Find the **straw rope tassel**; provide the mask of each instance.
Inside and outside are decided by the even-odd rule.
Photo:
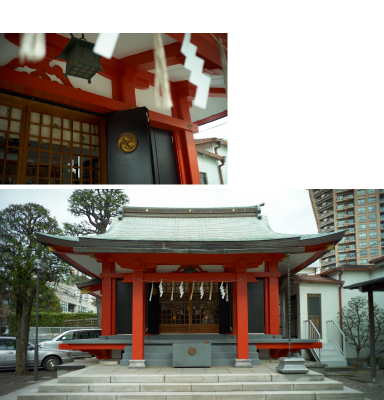
[[[160,33],[153,33],[154,47],[155,69],[155,101],[157,106],[163,109],[171,109],[173,105],[172,101],[167,69],[165,54],[162,38]]]
[[[149,301],[151,301],[153,292],[153,280],[152,283],[151,290],[150,294]]]
[[[226,292],[226,302],[230,301],[229,300],[228,289],[228,282],[226,282],[226,290],[225,288]]]
[[[44,60],[46,53],[46,46],[45,33],[24,33],[22,36],[19,53],[19,58],[21,63],[24,63],[24,61],[38,62]]]
[[[209,301],[211,301],[212,295],[213,286],[213,282],[211,280],[210,286]]]
[[[223,75],[226,92],[228,95],[227,76],[227,61],[225,52],[224,47],[222,43],[222,39],[220,37],[219,42],[220,51],[221,59],[221,66],[223,71]]]
[[[171,301],[173,301],[174,286],[174,282],[172,282],[172,286],[171,297]]]

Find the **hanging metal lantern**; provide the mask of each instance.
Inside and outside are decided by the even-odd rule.
[[[91,83],[91,78],[100,71],[103,72],[101,65],[101,57],[93,52],[94,44],[87,41],[82,33],[82,38],[78,39],[71,34],[71,38],[70,40],[60,55],[54,58],[58,58],[67,60],[66,71],[64,77],[72,76],[87,79],[89,84]]]

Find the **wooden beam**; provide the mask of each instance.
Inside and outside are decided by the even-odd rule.
[[[199,125],[199,126],[210,122],[215,121],[217,120],[225,117],[228,116],[228,110],[226,110],[222,112],[211,116],[201,120],[197,121],[195,121],[195,124]]]

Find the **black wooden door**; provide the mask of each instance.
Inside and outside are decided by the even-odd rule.
[[[265,328],[264,305],[264,279],[258,279],[258,282],[247,283],[248,299],[248,333],[265,333]]]
[[[116,334],[132,334],[132,303],[133,283],[122,283],[122,279],[118,279],[116,283]]]
[[[107,148],[108,184],[154,184],[154,179],[150,131],[148,115],[148,111],[146,107],[138,108],[120,111],[106,114]],[[138,142],[137,147],[132,153],[123,153],[118,149],[117,144],[120,135],[126,132],[133,133],[136,137]]]
[[[146,283],[146,334],[159,334],[159,313],[160,309],[159,302],[159,283],[153,283],[153,290],[152,294],[151,301],[149,301],[151,292],[152,283]]]
[[[171,132],[151,127],[150,129],[151,133],[151,139],[153,160],[155,179],[156,184],[178,184],[177,176],[175,158]]]
[[[226,299],[226,295],[223,300],[221,294],[219,296],[219,333],[227,334],[231,334],[233,331],[233,324],[232,289],[232,283],[228,283],[228,302]]]

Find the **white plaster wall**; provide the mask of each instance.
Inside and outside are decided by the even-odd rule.
[[[220,180],[220,176],[218,167],[221,163],[221,162],[210,157],[202,154],[197,153],[198,163],[199,167],[199,171],[207,174],[208,184],[221,184]],[[227,146],[222,145],[217,151],[220,156],[226,156],[226,161],[222,169],[223,178],[224,184],[228,184],[227,173],[228,164],[227,151]],[[218,146],[216,142],[212,143],[199,144],[199,148],[201,148],[212,153],[215,153],[214,148]]]
[[[219,161],[216,160],[208,156],[197,153],[197,157],[199,169],[200,172],[203,172],[207,174],[208,185],[209,184],[210,185],[214,184],[219,185],[221,184],[220,179],[220,177],[218,167],[220,165]]]

